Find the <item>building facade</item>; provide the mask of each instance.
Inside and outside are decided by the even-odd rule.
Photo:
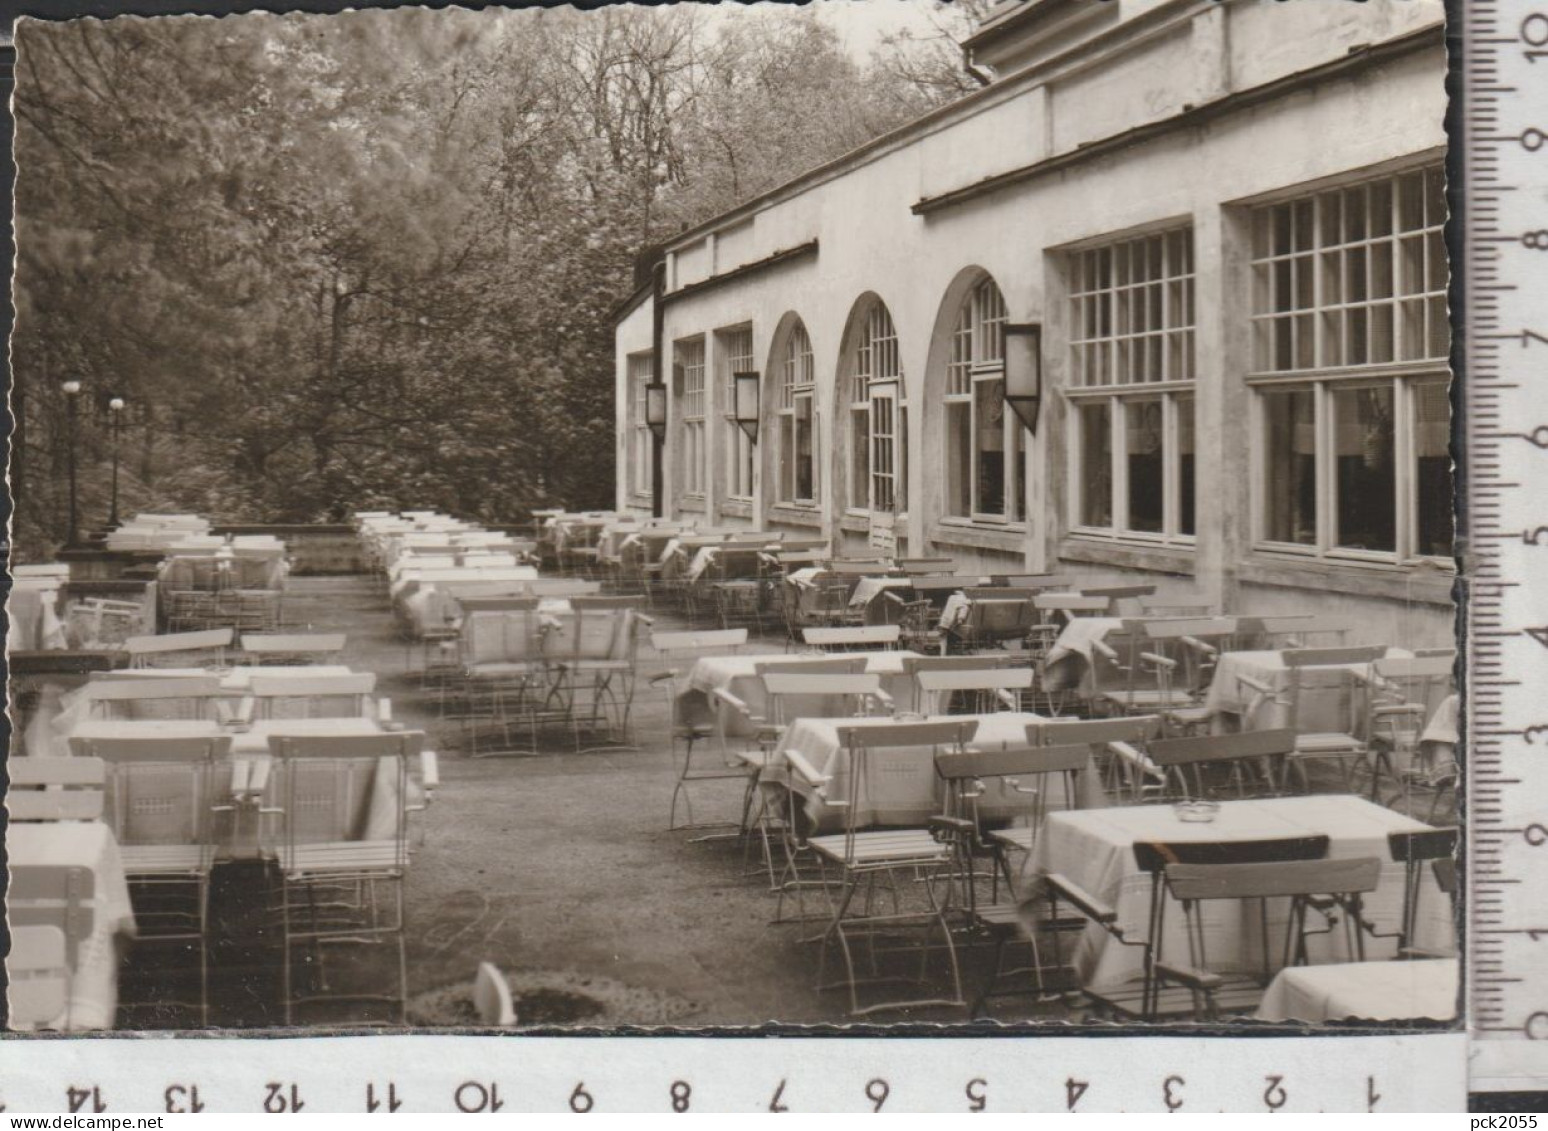
[[[1373,641],[1436,647],[1453,641],[1453,557],[1444,174],[1445,56],[1442,0],[1007,0],[968,43],[973,63],[996,77],[983,89],[678,237],[666,247],[659,288],[638,293],[617,318],[618,508],[651,513],[653,464],[643,388],[658,370],[668,387],[669,422],[661,469],[663,512],[714,527],[750,526],[831,537],[838,552],[865,547],[882,527],[908,555],[952,555],[963,569],[1058,573],[1200,594],[1232,612],[1349,612]],[[1003,401],[1006,325],[1040,325],[1043,399],[1036,433],[1022,427]],[[732,421],[732,373],[760,373],[762,421],[754,444]]]

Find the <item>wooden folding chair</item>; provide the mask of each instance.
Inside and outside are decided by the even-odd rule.
[[[1446,697],[1454,693],[1454,654],[1428,657],[1398,658],[1382,657],[1372,662],[1368,684],[1365,735],[1372,749],[1374,771],[1378,779],[1384,774],[1392,779],[1398,790],[1388,805],[1403,801],[1405,809],[1416,789],[1423,789],[1433,781],[1437,767],[1425,761],[1420,740],[1427,724]],[[1379,790],[1379,781],[1373,783],[1373,798]]]
[[[819,939],[818,990],[847,988],[851,1015],[860,1016],[887,1010],[932,1006],[965,1007],[956,950],[947,916],[954,886],[952,845],[939,841],[929,828],[882,829],[862,815],[862,801],[869,803],[870,791],[918,761],[930,766],[941,753],[960,752],[977,731],[978,721],[838,727],[838,740],[849,758],[839,801],[845,815],[844,833],[810,837],[806,844],[824,866],[836,868],[839,874],[829,924]],[[883,971],[880,962],[905,948],[879,945],[916,930],[919,969],[907,979]],[[914,981],[924,987],[924,996],[860,1005],[860,985],[901,981]],[[950,992],[940,993],[926,981],[931,950],[946,952]],[[811,770],[811,786],[821,793],[839,792],[833,779]],[[893,895],[891,911],[876,909],[874,898],[879,883]],[[828,964],[835,949],[844,971],[835,981],[827,981]],[[924,906],[904,909],[902,898],[912,893],[923,897]],[[861,979],[857,949],[864,944],[869,976]]]
[[[1173,864],[1208,865],[1274,864],[1325,859],[1331,838],[1319,835],[1250,841],[1134,843],[1133,850],[1136,866],[1150,881],[1149,909],[1144,927],[1138,930],[1121,919],[1117,908],[1062,874],[1050,873],[1037,877],[1035,889],[1025,894],[1023,910],[1030,914],[1045,904],[1048,922],[1058,922],[1060,903],[1068,905],[1122,946],[1140,949],[1142,976],[1138,986],[1133,981],[1083,986],[1083,993],[1097,1012],[1111,1017],[1149,1020],[1195,1012],[1199,1001],[1191,985],[1163,994],[1158,968],[1165,923],[1166,871]],[[1270,947],[1266,904],[1259,904],[1261,959],[1267,967]],[[1051,934],[1056,948],[1055,966],[1063,965],[1061,931]],[[1175,980],[1188,969],[1179,965],[1172,972]],[[1258,987],[1247,999],[1255,1003],[1262,987]]]
[[[970,1008],[970,1016],[979,1016],[990,997],[1031,994],[1044,996],[1078,986],[1073,968],[1044,966],[1038,936],[1027,930],[1027,920],[1015,898],[1003,840],[985,826],[981,802],[991,791],[990,782],[998,784],[994,812],[1003,821],[1008,797],[1026,820],[1028,840],[1034,839],[1047,812],[1048,778],[1062,778],[1066,798],[1078,797],[1077,777],[1090,763],[1090,748],[1084,744],[1052,746],[1041,743],[1035,725],[1028,728],[1027,745],[987,751],[950,751],[936,757],[937,772],[947,784],[948,813],[934,822],[937,834],[951,840],[960,858],[954,872],[960,879],[962,909],[969,930],[993,943],[991,974]],[[1008,969],[1004,966],[1006,950],[1015,942],[1029,943],[1032,964]],[[987,898],[979,896],[977,858],[990,856],[991,889]],[[1004,978],[1031,974],[1033,984],[1029,989],[997,990]],[[1002,902],[997,894],[1002,873],[1012,898]]]
[[[728,630],[669,632],[651,632],[650,643],[657,656],[676,663],[646,680],[649,686],[665,690],[670,726],[669,737],[673,750],[682,749],[669,812],[669,830],[736,827],[734,821],[695,822],[693,815],[692,783],[709,780],[745,779],[746,771],[740,762],[722,757],[720,765],[707,767],[694,761],[695,745],[715,738],[719,730],[714,712],[692,717],[684,707],[682,682],[687,674],[681,665],[682,661],[715,654],[734,654],[747,644],[749,632],[744,627]],[[677,823],[676,813],[680,799],[685,806],[686,824]]]
[[[230,736],[202,738],[125,737],[70,741],[77,758],[99,759],[107,769],[105,817],[119,845],[126,878],[129,882],[139,941],[158,945],[187,944],[198,972],[198,1000],[178,1003],[158,992],[156,1004],[180,1004],[198,1010],[201,1027],[208,1024],[209,885],[215,861],[215,813],[235,813],[235,804],[216,804],[218,775],[229,774]]]
[[[1183,800],[1196,800],[1215,796],[1223,789],[1238,798],[1277,795],[1284,777],[1284,766],[1296,748],[1296,733],[1288,728],[1209,736],[1193,736],[1164,739],[1149,743],[1147,757],[1164,774],[1162,795]],[[1223,774],[1224,782],[1215,780]]]
[[[1420,959],[1454,957],[1456,953],[1454,945],[1439,950],[1419,945],[1418,934],[1426,864],[1430,866],[1443,893],[1452,898],[1451,918],[1455,921],[1455,863],[1460,834],[1458,827],[1388,833],[1389,852],[1392,860],[1404,866],[1404,895],[1398,932],[1385,934],[1372,930],[1372,937],[1396,937],[1399,959]]]
[[[1384,646],[1292,649],[1280,653],[1286,670],[1285,686],[1278,690],[1249,676],[1238,675],[1239,682],[1251,692],[1244,718],[1249,720],[1269,701],[1284,709],[1286,725],[1297,733],[1296,748],[1287,765],[1308,793],[1312,785],[1309,764],[1331,762],[1339,768],[1345,789],[1355,793],[1360,775],[1367,774],[1373,793],[1378,780],[1366,740],[1357,733],[1361,720],[1359,705],[1368,688],[1370,666],[1386,654]],[[1321,725],[1331,712],[1335,726]],[[1288,773],[1283,784],[1289,785]]]
[[[44,984],[31,996],[14,977],[9,988],[10,1022],[16,1028],[52,1027],[63,1019],[59,1027],[67,1032],[71,1026],[72,983],[82,947],[92,935],[96,925],[96,877],[90,869],[80,866],[29,864],[10,861],[6,896],[6,921],[12,936],[12,955],[16,955],[19,931],[41,932],[33,936],[35,948],[25,958],[36,964],[32,970]],[[56,980],[62,972],[64,984],[60,989],[45,983]],[[60,1007],[50,1016],[45,1009],[56,1000]],[[8,957],[7,972],[12,968]]]
[[[1306,941],[1310,934],[1332,933],[1341,922],[1354,961],[1364,961],[1362,898],[1375,890],[1380,880],[1381,860],[1365,858],[1232,863],[1166,863],[1163,868],[1166,892],[1185,915],[1190,952],[1186,965],[1168,960],[1158,949],[1155,957],[1153,1001],[1158,1002],[1168,985],[1178,985],[1191,994],[1195,1021],[1216,1021],[1223,1012],[1248,1012],[1256,1008],[1273,974],[1266,953],[1261,971],[1249,977],[1229,977],[1211,970],[1205,904],[1224,900],[1256,902],[1261,909],[1267,899],[1289,899],[1290,909],[1284,944],[1283,967],[1307,963]],[[1307,920],[1315,912],[1323,918],[1325,929],[1312,931]]]
[[[1205,703],[1219,654],[1230,647],[1238,632],[1237,619],[1230,617],[1201,617],[1126,622],[1126,627],[1145,641],[1148,650],[1140,653],[1137,661],[1155,674],[1159,710],[1173,734],[1186,734],[1210,726],[1214,716]]]
[[[66,939],[63,929],[55,925],[13,926],[10,930],[10,950],[5,959],[7,983],[8,1025],[14,1031],[32,1031],[53,1025],[66,1012],[71,975],[71,970],[66,960]]]
[[[543,638],[543,654],[553,676],[545,705],[555,705],[571,729],[575,749],[634,748],[630,726],[637,671],[638,637],[642,621],[632,605],[613,599],[603,605],[593,606],[571,600],[572,611],[543,614],[547,629]]]
[[[296,1007],[318,1001],[381,1001],[396,1005],[394,1021],[406,1023],[407,977],[403,883],[408,865],[407,815],[408,761],[425,745],[423,732],[397,732],[366,736],[271,737],[269,745],[274,767],[273,803],[259,806],[271,832],[264,842],[280,873],[279,925],[282,945],[282,990],[285,1024],[293,1024]],[[326,958],[342,945],[384,945],[396,948],[396,992],[335,990]],[[313,981],[306,991],[297,988],[296,948],[305,946],[309,957],[303,968]]]
[[[106,767],[101,759],[92,757],[55,758],[51,757],[11,757],[6,765],[11,783],[4,802],[7,816],[10,822],[95,821],[102,817],[105,806]]]
[[[518,610],[473,613],[464,618],[460,630],[462,720],[469,757],[534,755],[539,753],[539,711],[545,706],[548,690],[548,664],[543,650],[544,620],[535,606]],[[480,747],[484,722],[500,730],[504,744],[489,750]],[[512,727],[523,723],[530,739],[528,746],[512,744]]]

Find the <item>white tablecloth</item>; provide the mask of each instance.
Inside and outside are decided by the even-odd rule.
[[[1151,878],[1138,870],[1131,847],[1137,842],[1224,842],[1326,835],[1332,838],[1328,855],[1333,858],[1376,857],[1384,861],[1380,887],[1365,899],[1365,915],[1384,933],[1396,933],[1401,920],[1404,867],[1391,861],[1387,835],[1392,832],[1425,830],[1425,824],[1350,794],[1223,802],[1214,823],[1183,823],[1168,804],[1052,814],[1027,861],[1022,891],[1033,891],[1033,877],[1059,873],[1114,907],[1129,939],[1143,940],[1150,904]],[[1212,970],[1253,971],[1260,966],[1258,919],[1249,901],[1208,904],[1209,959]],[[1087,984],[1105,986],[1131,981],[1141,975],[1140,947],[1121,945],[1093,923],[1080,938],[1073,961]],[[1429,948],[1450,944],[1449,903],[1426,870],[1417,942]],[[1188,955],[1183,916],[1174,906],[1168,916],[1163,953],[1183,961]],[[1285,915],[1270,908],[1270,953],[1277,962],[1282,948]],[[1350,958],[1323,936],[1311,941],[1314,961],[1336,961]],[[1367,940],[1367,957],[1382,957],[1396,945],[1389,940]]]
[[[1216,716],[1229,715],[1238,717],[1242,730],[1276,729],[1289,725],[1287,705],[1281,700],[1290,680],[1281,652],[1272,649],[1221,653],[1204,703]],[[1343,732],[1350,726],[1350,720],[1337,717],[1338,713],[1331,703],[1324,709],[1317,704],[1302,708],[1311,711],[1310,722],[1303,718],[1302,729]],[[1275,698],[1254,703],[1254,693],[1239,682],[1244,675],[1273,688]],[[1362,674],[1369,666],[1365,664],[1346,664],[1314,668],[1317,672],[1340,668]],[[1400,648],[1388,648],[1388,657],[1408,657],[1410,653]]]
[[[1380,1021],[1421,1020],[1450,1020],[1457,1016],[1459,965],[1456,959],[1347,963],[1290,968],[1280,971],[1267,989],[1256,1016],[1260,1021],[1296,1021],[1314,1024],[1347,1020]]]
[[[93,821],[9,824],[5,838],[10,866],[37,865],[74,866],[88,869],[94,875],[94,922],[91,934],[80,942],[70,984],[65,1015],[44,1028],[74,1031],[113,1028],[116,1010],[118,964],[113,940],[115,935],[134,936],[136,927],[119,848],[108,826]]]
[[[720,719],[721,733],[727,737],[744,737],[753,733],[734,713],[713,709],[711,697],[716,690],[726,690],[747,704],[754,714],[766,715],[767,705],[762,682],[756,673],[758,664],[819,662],[836,657],[807,653],[782,653],[703,657],[696,661],[689,674],[686,688],[679,700],[679,719],[703,718],[710,712]],[[894,699],[894,709],[901,711],[915,710],[915,684],[912,676],[904,674],[904,659],[917,657],[918,653],[907,651],[847,653],[849,657],[865,656],[867,673],[881,676],[882,689]]]
[[[842,801],[848,796],[849,753],[839,742],[838,727],[894,725],[893,718],[871,719],[797,719],[785,733],[773,759],[763,772],[763,781],[786,786],[800,796],[807,814],[819,829],[842,829],[845,810],[829,806],[828,800]],[[859,823],[922,827],[930,817],[944,812],[945,785],[936,772],[932,753],[904,762],[891,751],[870,751],[867,757],[886,760],[870,767],[856,814]],[[1026,744],[1026,726],[1043,721],[1041,716],[1025,712],[1004,712],[984,715],[932,716],[930,722],[978,722],[977,732],[968,745],[971,749],[988,750]],[[1027,811],[1030,798],[1004,790],[1003,782],[990,781],[986,795],[978,803],[979,816],[987,820],[1012,818]],[[1078,775],[1075,807],[1095,808],[1106,804],[1094,763]],[[813,784],[789,766],[787,753],[796,750],[814,770],[831,779],[819,796]],[[1048,809],[1068,809],[1071,805],[1061,775],[1043,782]]]
[[[889,615],[889,603],[879,599],[883,593],[892,590],[905,591],[904,600],[912,599],[912,580],[905,577],[865,577],[860,580],[851,594],[849,602],[850,609],[865,609],[864,621],[868,625],[894,623],[898,618],[894,615]]]
[[[1420,753],[1433,763],[1442,760],[1454,760],[1456,747],[1460,740],[1459,697],[1454,694],[1444,699],[1439,705],[1420,736]]]
[[[1045,672],[1045,688],[1051,690],[1071,689],[1084,686],[1089,691],[1094,645],[1104,640],[1107,635],[1122,628],[1124,619],[1116,617],[1083,617],[1074,617],[1061,631],[1047,654]]]

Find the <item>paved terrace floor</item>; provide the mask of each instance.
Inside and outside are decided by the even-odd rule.
[[[368,577],[292,578],[284,611],[288,628],[348,633],[347,664],[378,673],[378,694],[392,698],[395,717],[427,731],[441,756],[441,787],[423,820],[424,838],[414,853],[406,887],[411,1021],[470,1024],[465,993],[479,962],[491,961],[511,979],[524,1023],[710,1026],[845,1023],[842,995],[814,991],[816,948],[799,940],[809,927],[770,924],[776,901],[760,878],[743,877],[741,852],[734,844],[690,844],[690,834],[666,830],[674,773],[665,696],[640,679],[633,724],[641,750],[473,760],[458,753],[458,723],[440,720],[434,699],[405,668],[405,656],[383,588]],[[255,864],[221,867],[213,895],[212,1025],[240,1027],[279,1025],[277,951],[262,910],[265,876]],[[1008,997],[993,1002],[993,1017],[1007,1021],[1070,1016],[1060,1004]],[[700,809],[735,816],[740,802],[740,782],[699,785]],[[125,1007],[119,1020],[123,1028],[181,1026],[188,1018],[168,1009]],[[125,1003],[157,996],[137,955],[124,975]],[[391,967],[379,949],[370,957],[339,961],[345,977],[382,977]],[[970,999],[989,969],[987,951],[964,955],[964,989]],[[307,1016],[307,1021],[349,1025],[374,1018],[359,1006]],[[876,1020],[962,1021],[961,1010],[879,1016]],[[782,650],[782,639],[769,638],[768,651]],[[665,666],[647,659],[647,672]]]

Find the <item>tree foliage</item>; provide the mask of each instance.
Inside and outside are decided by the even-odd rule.
[[[612,309],[634,286],[633,265],[643,248],[888,130],[952,92],[935,85],[939,45],[890,42],[868,63],[857,62],[809,10],[755,8],[715,17],[691,4],[651,8],[463,10],[25,22],[17,29],[17,327],[13,342],[17,545],[39,551],[63,536],[68,437],[62,380],[83,381],[78,439],[83,524],[100,523],[107,510],[107,400],[117,393],[131,404],[121,434],[123,510],[196,510],[227,521],[298,522],[340,517],[353,508],[434,506],[491,521],[516,520],[538,505],[606,506],[613,485]]]

